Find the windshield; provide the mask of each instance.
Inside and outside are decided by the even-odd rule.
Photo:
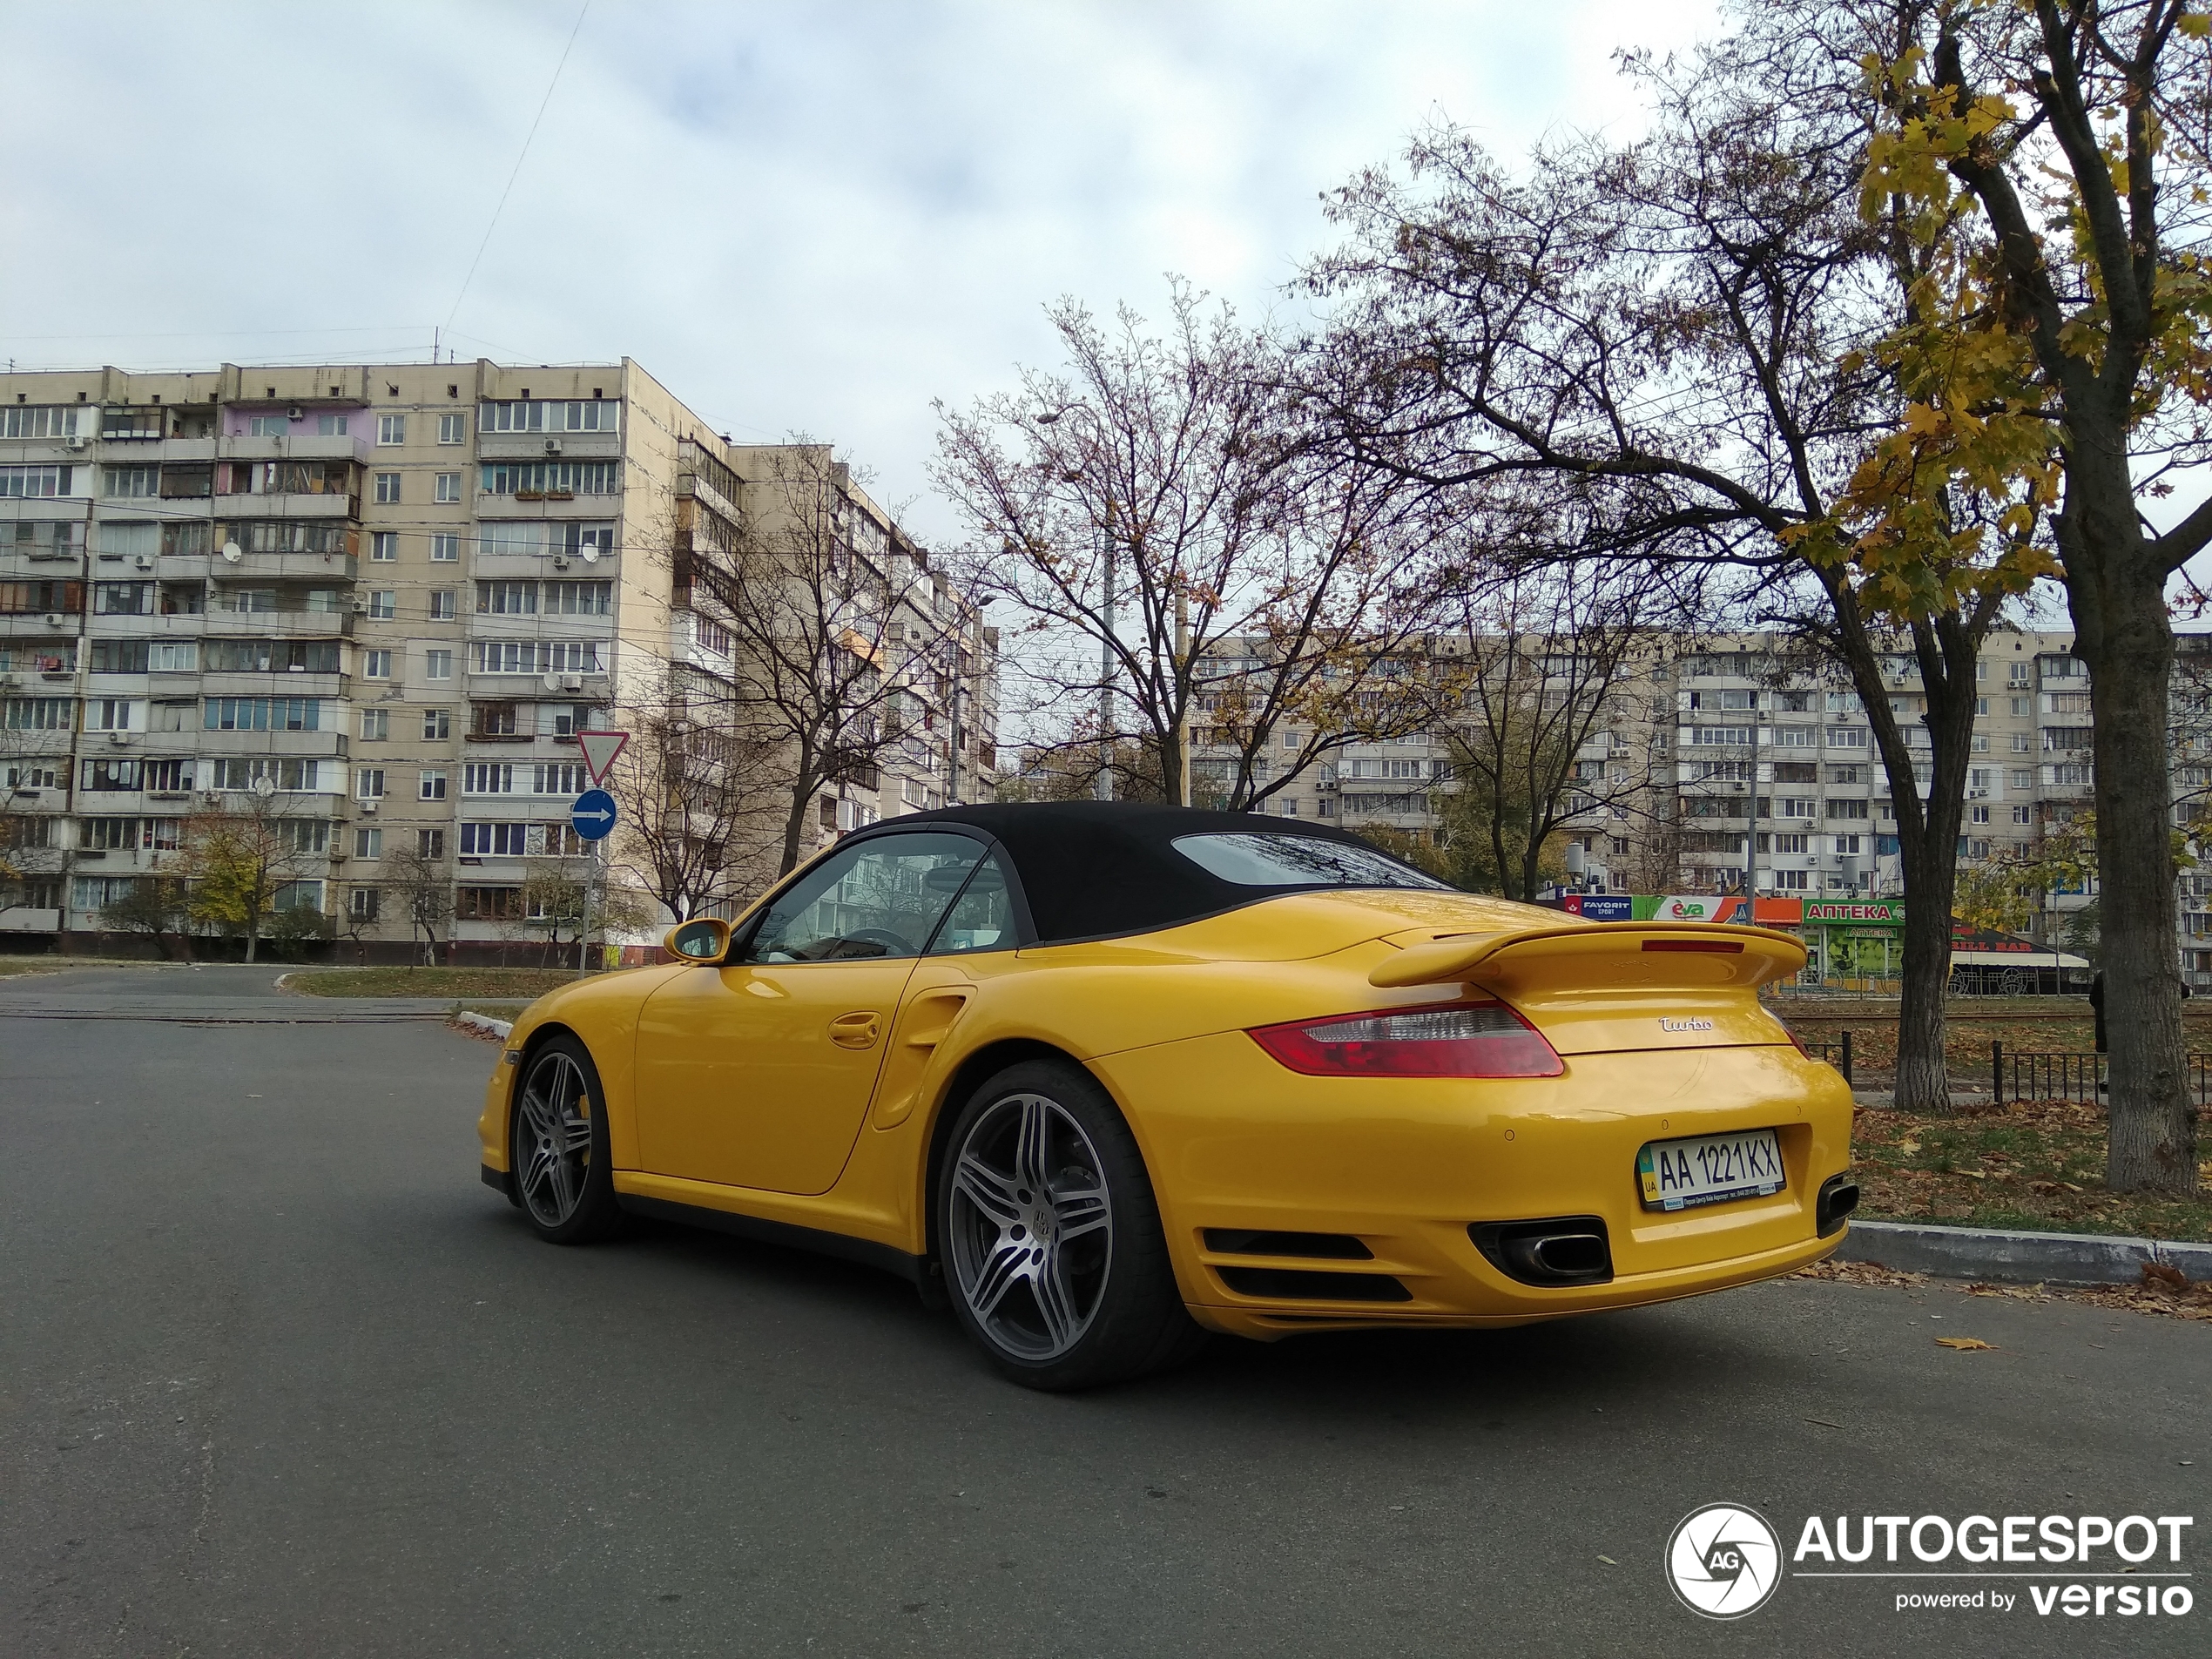
[[[1447,889],[1448,885],[1368,846],[1312,836],[1271,832],[1235,832],[1181,836],[1170,842],[1177,852],[1221,880],[1241,886],[1258,887],[1372,887]]]

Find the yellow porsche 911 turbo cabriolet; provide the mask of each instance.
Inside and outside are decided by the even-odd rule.
[[[589,979],[543,997],[514,1023],[481,1116],[483,1174],[548,1241],[603,1238],[631,1213],[683,1220],[830,1251],[891,1268],[941,1302],[1005,1374],[1038,1388],[1095,1386],[1170,1364],[1210,1331],[1267,1339],[1322,1328],[1497,1325],[1652,1303],[1784,1274],[1834,1250],[1858,1197],[1846,1172],[1851,1102],[1839,1075],[1804,1055],[1756,994],[1804,961],[1788,935],[1741,926],[1595,923],[1451,889],[1351,834],[1278,818],[1087,802],[977,806],[901,817],[844,839],[786,880],[736,922],[691,921],[667,936],[675,964]]]

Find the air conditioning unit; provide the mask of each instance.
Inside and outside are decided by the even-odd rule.
[[[202,801],[208,804],[215,804],[221,799],[221,791],[212,788],[203,788],[199,792]]]
[[[45,613],[44,617],[44,625],[49,628],[57,628],[63,626],[66,619],[62,613]]]
[[[563,441],[557,438],[549,438],[544,441],[544,453],[549,455],[560,455],[563,451]]]
[[[126,731],[118,730],[110,732],[109,736],[111,744],[120,745],[128,744],[132,739],[132,733]]]
[[[350,601],[351,612],[355,616],[366,616],[370,613],[368,601],[360,597],[355,597]]]
[[[553,567],[559,571],[570,569],[571,562],[570,556],[565,554],[555,554],[552,560]]]
[[[304,412],[301,407],[296,404],[287,407],[287,418],[295,421],[304,419]]]
[[[378,811],[379,802],[374,799],[363,799],[359,803],[360,812],[365,815],[375,815]]]
[[[154,567],[154,559],[149,555],[138,555],[135,559],[135,568],[141,570],[152,570]]]
[[[87,448],[89,440],[85,435],[72,434],[63,436],[62,446],[66,449],[73,451],[82,451]]]
[[[583,676],[578,672],[574,674],[565,674],[561,677],[560,690],[574,692],[582,691],[583,685]]]
[[[0,690],[13,690],[18,688],[21,684],[20,678],[14,674],[0,675]]]

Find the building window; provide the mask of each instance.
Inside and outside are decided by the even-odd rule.
[[[326,437],[348,435],[349,416],[324,414],[317,416],[317,435]]]
[[[357,773],[357,797],[365,800],[380,799],[385,795],[385,771],[381,768],[360,768]]]
[[[421,736],[424,741],[446,741],[450,739],[450,711],[444,708],[428,708],[422,711]]]
[[[2026,826],[2031,823],[2031,808],[2026,805],[2015,805],[2011,809],[2013,823],[2017,826]]]
[[[1772,887],[1777,892],[1804,892],[1808,890],[1808,871],[1799,870],[1778,870],[1772,873]]]
[[[34,439],[57,438],[78,435],[79,410],[73,406],[17,406],[0,409],[0,439]]]
[[[365,709],[361,711],[360,735],[364,741],[381,741],[388,738],[388,711],[381,709]]]
[[[356,829],[354,834],[354,855],[361,860],[373,860],[381,858],[382,831],[381,827],[361,827]]]
[[[594,582],[547,582],[544,592],[544,611],[550,615],[607,615],[610,611],[612,583],[604,581]],[[727,656],[731,650],[728,633],[717,625],[694,617],[703,630],[712,630],[713,640],[702,631],[700,643]]]
[[[1970,822],[1976,825],[1988,825],[1991,821],[1991,810],[1986,805],[1977,805],[1970,807]]]
[[[455,591],[451,590],[438,590],[431,591],[428,597],[428,615],[431,621],[454,621],[456,616]]]
[[[398,536],[396,532],[380,531],[372,533],[371,543],[371,562],[375,563],[396,563],[398,553]]]
[[[513,765],[505,763],[471,763],[463,766],[463,794],[469,795],[514,792]]]
[[[158,469],[157,466],[109,466],[102,469],[102,496],[111,498],[150,498],[158,495]]]
[[[521,890],[516,887],[461,887],[455,890],[454,916],[456,921],[503,921],[521,920],[523,914]]]
[[[431,537],[430,556],[433,563],[458,563],[460,537],[456,533],[435,533]]]
[[[52,497],[67,493],[73,469],[57,466],[0,466],[0,497],[22,498],[39,498]]]
[[[589,786],[588,773],[584,766],[576,763],[536,764],[533,772],[533,792],[539,795],[571,796],[582,793]]]
[[[1970,746],[1972,753],[1985,754],[1990,752],[1990,741],[1988,734],[1977,732],[1972,734]]]
[[[437,442],[441,445],[447,446],[463,444],[466,441],[466,415],[459,413],[448,413],[439,415]]]
[[[402,446],[406,441],[406,417],[402,415],[386,415],[379,417],[377,442],[380,446]]]
[[[533,581],[479,581],[475,585],[477,614],[533,614],[536,611],[537,585]]]
[[[443,860],[445,850],[445,832],[441,828],[425,828],[417,831],[417,846],[418,855],[427,860]]]
[[[2016,791],[2024,791],[2033,787],[2033,773],[2028,769],[2013,769],[2009,775],[2010,787]]]
[[[2031,734],[2022,732],[2017,732],[2012,734],[2011,742],[2011,752],[2017,754],[2024,754],[2032,752]]]
[[[462,500],[462,475],[456,472],[440,472],[435,475],[434,500],[438,502],[456,502]]]
[[[364,652],[364,678],[382,679],[390,678],[392,652],[388,650],[370,650]]]
[[[211,731],[273,731],[312,732],[320,730],[320,699],[254,697],[240,698],[208,698],[204,704],[203,730]]]
[[[597,461],[575,462],[549,462],[486,463],[482,468],[482,489],[494,495],[612,495],[621,489],[621,462]]]
[[[356,887],[350,893],[348,914],[352,921],[358,922],[373,922],[378,920],[380,894],[378,889]]]
[[[617,431],[619,402],[596,399],[589,401],[485,401],[480,408],[479,432],[548,432]]]
[[[423,769],[419,775],[418,799],[428,801],[442,800],[447,799],[447,773],[442,769]]]
[[[449,650],[429,650],[425,651],[425,668],[426,678],[432,681],[448,680],[453,677],[453,652]]]
[[[510,738],[518,735],[518,705],[507,703],[479,703],[473,705],[473,720],[470,736],[479,738]]]
[[[369,597],[368,614],[373,619],[390,620],[396,617],[396,590],[374,590]]]
[[[374,475],[374,501],[379,504],[396,504],[401,501],[401,475],[397,472],[378,472]]]

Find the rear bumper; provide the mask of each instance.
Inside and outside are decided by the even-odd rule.
[[[1312,1328],[1385,1325],[1500,1325],[1669,1300],[1787,1273],[1833,1252],[1844,1233],[1817,1233],[1816,1195],[1847,1163],[1851,1104],[1840,1077],[1784,1045],[1571,1055],[1561,1078],[1495,1081],[1311,1078],[1287,1072],[1239,1032],[1100,1058],[1092,1068],[1121,1102],[1146,1152],[1184,1301],[1199,1322],[1218,1330],[1268,1339]],[[1777,1130],[1786,1176],[1780,1192],[1671,1213],[1644,1210],[1635,1173],[1635,1154],[1649,1141],[1757,1128]],[[1524,1284],[1478,1248],[1471,1226],[1565,1217],[1596,1218],[1610,1243],[1610,1275],[1599,1283]],[[1285,1254],[1281,1235],[1325,1235],[1329,1254]]]

